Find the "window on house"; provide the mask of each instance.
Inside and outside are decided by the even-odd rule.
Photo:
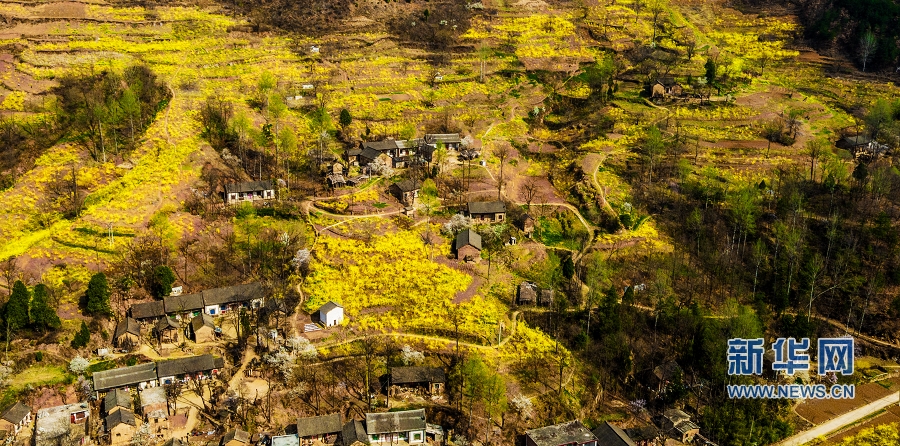
[[[421,433],[415,433],[413,436],[413,440],[417,441],[421,441],[422,437],[421,438]]]

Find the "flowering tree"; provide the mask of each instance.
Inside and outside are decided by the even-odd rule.
[[[423,353],[415,350],[409,345],[404,345],[400,353],[400,360],[404,365],[408,365],[418,363],[424,360],[424,356]]]
[[[446,234],[450,235],[454,235],[464,230],[472,227],[473,223],[472,219],[462,214],[456,214],[451,217],[449,221],[443,225],[442,231]]]
[[[89,361],[79,355],[74,358],[70,361],[69,368],[73,373],[79,374],[83,374],[90,365]]]

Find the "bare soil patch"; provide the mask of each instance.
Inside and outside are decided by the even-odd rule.
[[[797,406],[795,410],[800,416],[814,424],[817,425],[843,414],[882,398],[900,389],[900,378],[894,378],[884,382],[892,384],[890,390],[877,383],[869,383],[856,386],[856,394],[854,399],[816,400],[807,400]]]
[[[829,438],[822,445],[830,445],[839,444],[846,439],[855,436],[862,430],[872,428],[876,426],[900,422],[900,406],[895,405],[887,408],[885,412],[863,423]]]

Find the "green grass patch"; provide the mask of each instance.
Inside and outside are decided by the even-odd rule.
[[[37,387],[58,384],[67,384],[74,381],[74,376],[68,373],[66,369],[62,366],[44,365],[31,367],[13,376],[10,381],[10,385],[8,390],[17,393],[21,391],[27,386]]]
[[[383,209],[387,207],[387,203],[381,202],[377,202],[373,204],[373,208],[374,207],[378,209]]]
[[[116,364],[112,361],[102,361],[90,365],[86,371],[90,374],[111,369],[116,368]]]

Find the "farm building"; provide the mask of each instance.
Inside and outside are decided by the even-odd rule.
[[[694,437],[699,433],[699,426],[692,422],[686,413],[678,409],[670,409],[665,411],[660,419],[660,426],[663,431],[677,440],[686,443],[690,443]]]
[[[340,413],[329,414],[329,415],[301,418],[297,419],[297,434],[303,444],[307,444],[316,441],[327,444],[332,444],[336,443],[342,430],[342,420]]]
[[[18,434],[20,430],[26,427],[33,419],[30,407],[20,402],[17,402],[9,407],[0,414],[0,430],[5,431],[14,436]]]
[[[651,98],[663,98],[675,96],[681,96],[683,92],[683,87],[677,83],[673,77],[661,77],[655,81],[651,88]]]
[[[190,318],[200,313],[204,307],[203,298],[200,293],[165,297],[163,301],[166,314],[179,320],[183,317]]]
[[[368,444],[368,440],[363,423],[359,420],[350,420],[343,426],[341,434],[344,446],[364,446]]]
[[[266,180],[264,181],[255,181],[227,184],[225,186],[225,203],[229,205],[245,202],[252,202],[262,200],[275,199],[274,184],[270,181]]]
[[[181,330],[181,325],[174,320],[168,317],[163,317],[155,324],[154,333],[160,343],[177,343],[179,340],[179,333]]]
[[[521,282],[518,288],[518,293],[516,301],[518,305],[532,305],[536,303],[539,290],[538,286],[534,283],[530,282]]]
[[[131,410],[122,408],[113,412],[104,419],[105,432],[109,435],[111,446],[130,445],[135,434],[137,425],[134,414]]]
[[[90,409],[88,402],[81,402],[65,405],[42,409],[37,412],[35,425],[34,446],[51,446],[85,444],[89,439],[88,432]]]
[[[390,391],[393,395],[398,389],[406,389],[423,390],[428,393],[434,395],[439,395],[443,393],[446,382],[446,373],[441,367],[392,367],[390,377]]]
[[[488,202],[469,202],[467,205],[467,210],[469,217],[473,219],[476,223],[491,223],[504,221],[506,212],[505,203],[498,201],[492,201]]]
[[[221,314],[227,311],[242,307],[247,308],[251,307],[256,308],[262,306],[265,295],[265,289],[262,283],[258,282],[253,283],[206,290],[201,293],[203,301],[205,313],[211,315]]]
[[[117,325],[113,335],[114,345],[120,348],[129,350],[140,345],[141,336],[140,323],[135,319],[127,317],[122,321],[120,321]]]
[[[401,441],[411,444],[420,444],[425,442],[426,418],[424,409],[382,413],[366,413],[366,427],[369,443],[374,444],[388,443],[395,444]]]
[[[157,363],[157,373],[160,385],[172,384],[177,381],[182,381],[192,379],[205,379],[209,377],[217,375],[220,369],[225,365],[221,358],[216,358],[211,355],[204,355],[161,361]]]
[[[220,442],[220,446],[246,446],[250,444],[250,434],[247,432],[240,429],[236,429],[228,432],[221,438]]]
[[[453,133],[451,134],[426,134],[424,138],[424,144],[433,147],[437,147],[438,145],[442,145],[448,149],[453,150],[458,150],[462,142],[459,133]]]
[[[389,189],[394,196],[403,204],[407,206],[411,206],[415,204],[418,197],[418,193],[422,186],[420,182],[412,179],[407,179],[391,185]]]
[[[206,314],[201,314],[194,317],[189,324],[190,337],[197,343],[212,342],[216,341],[215,325],[212,317]]]
[[[581,422],[576,420],[570,422],[529,430],[525,434],[525,442],[526,446],[572,446],[576,445],[591,446],[598,446],[597,440],[592,432],[585,427]]]
[[[95,372],[92,377],[94,390],[97,392],[106,392],[113,389],[134,387],[142,389],[146,387],[151,387],[155,385],[157,378],[157,366],[155,362],[148,363]]]
[[[344,320],[344,310],[342,306],[332,301],[330,301],[321,307],[318,311],[320,321],[327,327],[338,325]]]
[[[130,317],[143,323],[151,323],[165,316],[166,313],[163,301],[154,301],[150,302],[142,303],[132,305],[129,310]]]
[[[606,446],[637,446],[623,430],[616,426],[608,422],[604,422],[593,431],[594,436],[598,439],[599,445]]]
[[[163,387],[152,387],[144,390],[140,392],[141,412],[144,416],[144,420],[149,426],[151,435],[161,438],[166,437],[169,429],[168,408],[165,390]]]
[[[114,412],[120,409],[131,409],[133,406],[133,399],[131,393],[125,389],[114,389],[106,394],[103,401],[104,414],[110,415]]]
[[[480,259],[480,254],[482,247],[482,240],[480,235],[476,232],[470,229],[467,229],[460,232],[456,237],[454,247],[457,253],[457,259],[469,262],[478,262]]]

